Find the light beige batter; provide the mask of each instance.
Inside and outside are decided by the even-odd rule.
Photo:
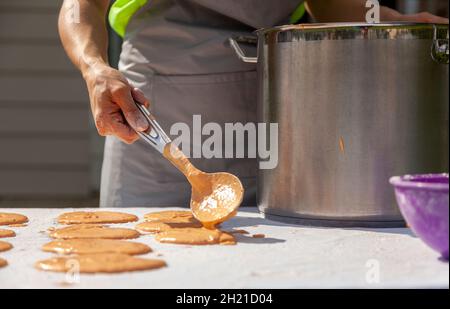
[[[199,221],[195,219],[190,211],[163,211],[161,212],[156,212],[145,215],[145,220],[150,220],[137,225],[136,229],[145,233],[153,233],[157,234],[155,238],[158,242],[179,244],[200,245],[223,244],[235,244],[235,240],[233,236],[228,233],[223,232],[217,229],[209,229],[202,227],[202,225]]]
[[[106,226],[90,224],[81,224],[77,225],[73,225],[63,228],[57,229],[50,231],[49,235],[53,238],[60,239],[90,239],[94,238],[107,239],[131,239],[136,238],[140,236],[139,232],[132,229],[122,228],[111,228]]]
[[[136,228],[139,231],[145,233],[157,233],[175,228],[201,228],[202,224],[197,220],[193,217],[192,212],[188,211],[162,211],[146,214],[144,217],[146,221],[137,225]]]
[[[191,203],[190,204],[192,213],[184,211],[166,211],[148,214],[145,217],[146,222],[140,223],[136,227],[139,231],[147,233],[156,233],[156,240],[163,243],[170,243],[194,245],[229,244],[236,244],[235,238],[231,234],[223,232],[217,229],[216,226],[234,216],[238,207],[242,202],[244,190],[241,183],[238,178],[233,175],[226,173],[217,173],[211,174],[205,173],[195,168],[184,154],[175,146],[175,145],[167,144],[164,150],[164,156],[186,176],[192,187]]]
[[[191,208],[197,219],[202,222],[205,227],[212,229],[214,229],[217,224],[226,221],[235,216],[237,212],[236,210],[242,201],[243,195],[243,189],[239,180],[235,176],[235,179],[229,177],[229,174],[221,173],[217,173],[215,176],[215,184],[208,193],[197,191],[192,191]]]
[[[7,261],[1,258],[0,259],[0,268],[4,267],[8,265]]]
[[[121,223],[134,222],[138,220],[138,217],[134,215],[118,212],[104,211],[88,212],[82,211],[77,212],[72,212],[63,214],[58,217],[58,223],[63,224],[110,224]]]
[[[181,223],[198,222],[194,217],[191,211],[175,211],[167,210],[169,211],[164,211],[149,213],[144,215],[144,220],[147,221],[153,221],[174,222]]]
[[[166,223],[161,221],[151,221],[149,222],[143,222],[137,225],[136,224],[136,229],[140,232],[144,233],[148,233],[152,234],[170,230],[176,228],[201,228],[203,224],[199,223],[178,223],[174,222],[170,223]]]
[[[108,253],[119,253],[133,255],[145,254],[152,251],[150,247],[144,244],[126,241],[105,239],[70,239],[68,240],[58,240],[45,244],[42,248],[43,251],[69,255],[72,254],[85,254]]]
[[[181,228],[179,229],[172,229],[158,233],[155,237],[156,240],[162,243],[184,244],[189,245],[211,245],[215,244],[228,245],[232,245],[236,244],[235,238],[230,234],[221,231],[217,229],[213,230],[205,228]]]
[[[251,236],[254,238],[261,238],[259,239],[264,238],[266,237],[265,234],[255,234]]]
[[[8,251],[9,250],[13,248],[13,247],[10,243],[2,241],[0,241],[0,252]]]
[[[0,238],[4,238],[15,237],[16,235],[16,233],[14,231],[5,229],[0,229]]]
[[[28,218],[25,216],[20,214],[12,213],[1,213],[0,211],[0,226],[3,225],[11,225],[27,223],[28,222]]]
[[[232,229],[234,230],[226,231],[226,232],[230,234],[241,234],[245,235],[249,234],[249,232],[245,230],[241,229]]]
[[[25,227],[29,226],[25,223],[20,223],[22,224],[14,224],[8,225],[8,227],[12,227],[17,228]]]
[[[229,219],[234,216],[243,199],[244,190],[242,184],[236,176],[228,173],[215,173],[211,174],[203,172],[194,167],[185,155],[174,145],[170,143],[164,148],[164,156],[186,176],[192,187],[192,193],[190,206],[195,218],[199,220],[206,228],[214,229],[216,225]]]
[[[116,253],[104,253],[102,254],[89,254],[70,257],[58,257],[46,260],[40,261],[35,264],[36,268],[47,271],[62,272],[74,271],[79,266],[80,273],[114,273],[149,270],[161,268],[167,266],[164,261],[156,259],[149,259],[137,258],[129,255]]]

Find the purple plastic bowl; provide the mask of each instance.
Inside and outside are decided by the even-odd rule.
[[[410,175],[398,177],[392,177],[389,182],[394,186],[397,200],[399,206],[402,214],[409,226],[416,235],[430,247],[438,252],[447,260],[449,259],[449,174],[429,174],[427,175]]]

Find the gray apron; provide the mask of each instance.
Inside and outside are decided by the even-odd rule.
[[[269,27],[287,23],[290,16],[302,0],[156,0],[138,11],[129,25],[123,45],[119,68],[132,85],[141,89],[152,103],[151,111],[168,134],[173,123],[182,122],[190,126],[191,136],[202,133],[193,131],[192,120],[193,115],[201,115],[203,125],[213,121],[224,127],[225,123],[240,123],[256,122],[256,79],[255,66],[240,62],[226,42],[230,36],[251,34],[255,29]],[[140,140],[131,145],[124,144],[114,137],[106,137],[101,185],[100,207],[129,207],[170,206],[189,207],[190,186],[182,174],[146,143]],[[241,179],[246,191],[243,206],[256,206],[256,178],[257,164],[255,159],[214,159],[192,159],[193,164],[207,172],[227,171],[236,175]],[[192,150],[202,145],[191,145]]]

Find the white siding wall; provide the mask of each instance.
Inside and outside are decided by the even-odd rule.
[[[86,197],[92,188],[93,179],[92,174],[92,143],[89,125],[89,105],[84,83],[64,53],[57,35],[57,15],[61,0],[0,0],[0,196],[71,196]]]

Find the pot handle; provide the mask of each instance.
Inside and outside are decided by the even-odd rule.
[[[431,50],[431,56],[434,61],[440,64],[449,64],[449,34],[447,30],[447,38],[445,39],[438,39],[438,30],[435,24],[434,27],[434,33],[433,44]]]
[[[238,40],[238,39],[233,38],[229,38],[228,40],[231,46],[240,60],[246,63],[256,63],[258,62],[258,58],[256,57],[249,57],[245,55],[245,54],[239,45]]]

